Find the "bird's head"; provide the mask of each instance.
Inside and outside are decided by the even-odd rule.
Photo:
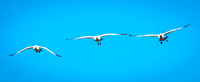
[[[162,37],[162,33],[160,33],[158,37],[161,38]]]
[[[160,33],[159,36],[162,36],[162,33]]]

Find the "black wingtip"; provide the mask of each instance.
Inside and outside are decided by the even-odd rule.
[[[130,34],[129,34],[129,36],[134,36]]]
[[[60,57],[61,57],[63,56],[57,55],[55,56]]]
[[[68,38],[65,40],[74,40],[72,39],[68,39]]]
[[[129,36],[134,37],[136,37],[136,35],[133,35],[129,34]]]
[[[123,34],[120,35],[127,35],[127,33]]]
[[[192,25],[190,24],[187,25],[183,27],[186,27]]]
[[[11,54],[8,56],[14,56],[16,54]]]

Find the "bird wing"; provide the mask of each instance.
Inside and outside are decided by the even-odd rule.
[[[65,39],[68,40],[73,40],[80,39],[89,38],[93,38],[93,36],[82,36],[84,37],[80,37],[72,39]]]
[[[127,35],[125,34],[117,34],[113,33],[110,33],[106,34],[100,35],[100,37],[112,35]]]
[[[39,47],[45,49],[54,55],[59,57],[63,57],[61,56],[56,54],[47,48],[45,47]]]
[[[135,37],[158,37],[158,35],[152,34],[147,34],[149,35],[144,35],[132,36]]]
[[[32,46],[28,47],[27,47],[14,54],[9,55],[12,56],[13,56],[19,53],[24,51],[25,50],[32,48],[34,47]]]
[[[188,25],[175,29],[173,29],[164,33],[164,35],[166,35],[177,30],[184,28],[190,25],[189,23]]]

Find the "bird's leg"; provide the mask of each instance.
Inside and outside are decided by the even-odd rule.
[[[41,49],[40,49],[39,53],[43,50]]]
[[[101,40],[99,44],[101,45]]]
[[[97,44],[99,45],[98,41]]]
[[[167,35],[166,37],[166,42],[168,42],[167,38],[169,37]]]

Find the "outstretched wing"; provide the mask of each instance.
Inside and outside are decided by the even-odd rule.
[[[59,57],[63,57],[61,56],[56,54],[47,48],[45,47],[39,47],[45,49],[54,55]]]
[[[126,34],[117,34],[113,33],[110,33],[106,34],[100,35],[100,37],[113,35],[128,35]]]
[[[158,35],[152,34],[147,34],[149,35],[144,35],[132,36],[135,37],[158,37]]]
[[[164,35],[166,35],[177,30],[184,28],[190,25],[189,23],[188,25],[175,29],[165,32]]]
[[[80,37],[72,39],[65,39],[68,40],[73,40],[80,39],[89,38],[93,38],[93,36],[82,36],[84,37]]]
[[[32,45],[31,47],[27,47],[14,54],[9,55],[12,56],[13,56],[19,53],[24,51],[25,50],[32,48],[34,47]]]

